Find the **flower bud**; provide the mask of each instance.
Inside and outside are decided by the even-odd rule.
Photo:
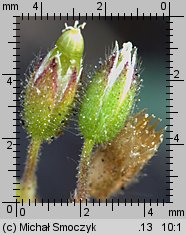
[[[80,28],[83,28],[85,24],[78,26],[78,21],[76,21],[74,27],[68,26],[63,30],[62,34],[57,41],[54,48],[50,51],[39,65],[35,66],[34,70],[29,79],[29,81],[25,91],[25,96],[23,104],[23,117],[27,131],[33,137],[42,140],[49,140],[53,137],[57,137],[65,123],[71,110],[81,73],[82,69],[82,59],[84,48],[84,42]]]
[[[132,183],[138,174],[154,155],[158,149],[163,139],[164,128],[156,132],[156,128],[161,120],[157,119],[152,125],[148,124],[154,119],[154,116],[148,116],[143,110],[129,120],[126,125],[122,130],[111,143],[104,146],[98,147],[92,157],[92,161],[90,165],[89,171],[88,182],[89,193],[93,198],[104,200],[109,198],[113,195],[117,193],[121,188],[124,189],[130,184]]]
[[[132,48],[132,43],[128,42],[123,44],[123,48],[119,50],[117,41],[116,43],[114,51],[101,67],[93,76],[92,80],[88,87],[80,108],[79,123],[80,129],[86,140],[87,139],[93,140],[95,144],[108,142],[112,140],[121,129],[124,125],[134,105],[136,94],[139,89],[139,80],[136,74],[137,47]]]

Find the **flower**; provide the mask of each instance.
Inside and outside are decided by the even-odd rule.
[[[131,112],[135,102],[135,98],[140,86],[140,81],[136,73],[137,71],[137,48],[132,46],[132,42],[124,43],[121,51],[116,40],[114,51],[112,53],[98,71],[96,71],[88,87],[80,108],[79,121],[80,130],[85,138],[91,140],[96,144],[103,143],[110,141],[114,138],[124,125],[128,117]]]
[[[104,200],[109,198],[120,190],[121,188],[124,189],[133,182],[138,174],[154,155],[157,151],[163,139],[164,128],[158,131],[155,130],[161,120],[158,119],[151,125],[148,124],[155,119],[153,115],[150,116],[146,114],[144,110],[143,110],[130,119],[122,130],[111,143],[104,146],[98,147],[92,157],[92,161],[90,165],[89,171],[88,182],[88,190],[90,195],[94,198]]]
[[[29,81],[25,91],[25,95],[23,105],[23,119],[24,119],[26,128],[31,137],[37,138],[44,141],[49,140],[53,137],[57,137],[60,133],[70,113],[80,78],[82,69],[82,59],[84,48],[84,40],[80,29],[85,27],[85,23],[78,26],[78,21],[75,21],[74,27],[65,25],[66,27],[62,32],[62,34],[57,41],[54,48],[49,52],[40,64],[35,66],[34,70],[29,79]]]

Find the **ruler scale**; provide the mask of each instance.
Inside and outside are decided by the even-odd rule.
[[[1,90],[1,164],[0,168],[1,184],[0,208],[1,220],[1,234],[23,234],[31,233],[35,234],[44,233],[55,234],[63,232],[74,234],[78,232],[101,234],[114,234],[112,232],[138,234],[170,234],[185,234],[186,230],[185,209],[185,171],[184,167],[186,162],[185,155],[185,133],[186,129],[184,121],[186,117],[184,105],[185,95],[184,63],[185,41],[184,29],[185,25],[184,6],[184,1],[158,1],[151,3],[143,0],[139,3],[134,1],[93,1],[89,2],[84,0],[63,2],[55,0],[51,1],[30,1],[26,3],[22,0],[11,2],[6,1],[1,3],[2,40],[1,45],[1,78],[2,83]],[[159,109],[163,110],[164,119],[163,123],[166,127],[162,150],[163,160],[156,163],[156,156],[146,169],[147,176],[158,177],[157,173],[148,171],[153,164],[163,172],[160,177],[162,192],[158,195],[154,194],[153,184],[147,195],[148,189],[144,187],[145,193],[137,191],[141,181],[149,183],[151,181],[139,178],[139,182],[124,193],[103,202],[92,199],[91,202],[79,203],[61,195],[45,197],[41,196],[39,202],[30,203],[19,202],[19,196],[15,195],[21,178],[24,166],[27,143],[20,119],[21,106],[19,97],[23,86],[21,83],[28,65],[27,61],[34,59],[33,55],[29,53],[29,59],[24,60],[26,46],[33,48],[35,43],[39,53],[40,48],[35,40],[32,45],[32,28],[38,29],[37,33],[42,36],[41,30],[43,26],[43,35],[42,41],[46,52],[57,37],[52,35],[51,30],[55,35],[55,30],[49,28],[58,25],[64,26],[64,22],[71,24],[75,20],[87,23],[86,27],[97,29],[100,33],[107,25],[103,22],[108,22],[114,33],[122,37],[118,32],[122,24],[134,26],[138,24],[139,28],[147,23],[152,25],[152,30],[161,25],[162,53],[159,64],[163,61],[159,73],[164,80],[159,88],[164,94],[160,93],[163,100]],[[111,35],[106,42],[114,43],[109,29],[106,35]],[[144,59],[147,63],[143,65],[148,75],[148,61]],[[52,147],[44,145],[42,152],[47,148],[50,152]],[[49,26],[48,39],[44,26]],[[42,158],[44,170],[49,169]],[[87,54],[87,61],[95,62],[99,60],[91,60]],[[40,194],[48,193],[44,187]],[[143,54],[143,48],[139,47],[139,53]],[[33,41],[38,37],[33,35]],[[92,33],[93,37],[100,37]],[[153,45],[158,50],[159,46]],[[147,35],[141,35],[142,39]],[[134,45],[138,43],[137,38]],[[103,59],[104,54],[100,53]],[[152,87],[152,97],[154,91]],[[161,161],[163,165],[159,167]]]

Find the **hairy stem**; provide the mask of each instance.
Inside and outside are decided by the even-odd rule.
[[[36,179],[36,173],[38,158],[40,147],[42,142],[38,139],[32,139],[28,150],[28,155],[24,172],[21,185],[21,197],[25,202],[29,200],[29,198],[32,202],[35,199],[36,195],[37,180]]]
[[[78,202],[79,201],[85,202],[87,198],[88,201],[89,196],[87,184],[88,173],[89,169],[90,161],[92,150],[94,146],[94,142],[91,140],[85,140],[82,152],[79,168],[77,186],[75,198]]]

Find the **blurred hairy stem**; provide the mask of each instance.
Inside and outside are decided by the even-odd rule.
[[[80,161],[78,177],[76,193],[75,198],[78,201],[82,200],[80,201],[85,202],[87,198],[88,201],[89,196],[87,184],[88,174],[90,163],[91,156],[92,150],[94,146],[94,142],[91,140],[85,139]]]
[[[21,192],[22,198],[26,201],[28,201],[30,198],[31,202],[35,196],[36,190],[36,184],[37,186],[36,177],[36,173],[38,158],[40,148],[42,141],[39,139],[33,138],[29,146],[27,159],[25,168],[22,180],[22,183],[21,188],[22,186]]]

